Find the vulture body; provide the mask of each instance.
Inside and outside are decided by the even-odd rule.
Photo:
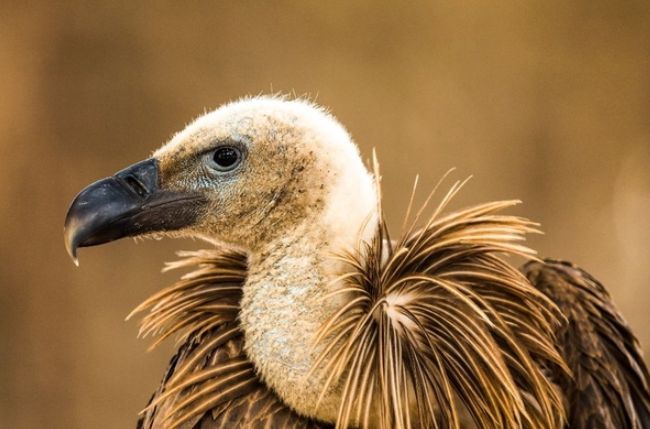
[[[538,232],[535,222],[503,213],[518,201],[489,202],[446,214],[445,208],[465,182],[455,182],[429,216],[423,217],[424,207],[411,215],[411,202],[401,234],[393,240],[382,216],[377,162],[372,175],[367,171],[349,134],[330,114],[306,101],[260,96],[231,103],[200,117],[147,159],[85,188],[74,200],[66,218],[64,233],[67,249],[75,260],[77,247],[97,245],[128,236],[196,236],[213,244],[209,250],[181,253],[182,259],[167,267],[189,269],[178,282],[147,299],[133,313],[144,313],[139,334],[156,336],[156,343],[175,336],[179,345],[161,384],[140,416],[139,429],[290,428],[366,427],[371,428],[650,428],[649,376],[637,341],[600,282],[568,262],[536,259],[534,252],[522,244],[526,234]],[[510,264],[508,256],[520,256],[530,260],[519,271]]]

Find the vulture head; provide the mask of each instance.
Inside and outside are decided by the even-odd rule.
[[[157,234],[176,236],[192,236],[230,244],[248,250],[258,250],[281,237],[285,239],[306,223],[330,223],[332,238],[356,232],[346,230],[351,223],[358,229],[360,222],[350,221],[350,216],[367,217],[375,210],[376,198],[373,180],[361,161],[358,151],[345,129],[325,111],[303,100],[286,100],[269,97],[260,97],[231,103],[198,118],[147,159],[89,186],[79,194],[73,203],[65,221],[65,240],[68,251],[74,259],[78,247],[97,245],[124,237]]]

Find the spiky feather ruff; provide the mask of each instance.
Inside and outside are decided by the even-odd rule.
[[[484,204],[439,217],[441,212],[462,186],[458,181],[442,201],[424,227],[416,231],[412,228],[397,242],[391,242],[386,224],[381,220],[374,240],[358,252],[345,255],[342,259],[348,263],[350,271],[339,278],[347,285],[333,294],[346,294],[348,303],[324,325],[317,340],[327,344],[314,373],[327,378],[327,385],[343,377],[344,386],[337,427],[346,427],[351,423],[368,427],[372,404],[377,404],[375,423],[384,428],[434,427],[460,428],[459,410],[463,407],[480,428],[542,428],[559,427],[564,419],[562,399],[552,383],[545,375],[545,371],[569,373],[554,345],[554,332],[562,316],[551,301],[531,285],[521,273],[502,259],[502,254],[534,258],[533,251],[519,244],[526,233],[535,232],[537,225],[523,218],[498,214],[502,210],[516,205],[519,201],[503,201]]]

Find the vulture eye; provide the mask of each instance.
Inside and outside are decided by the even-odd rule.
[[[232,170],[238,166],[242,158],[240,150],[238,148],[230,146],[224,146],[220,147],[213,152],[211,156],[211,163],[212,168],[220,172],[224,172]]]

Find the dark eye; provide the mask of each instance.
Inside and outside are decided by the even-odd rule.
[[[240,150],[235,147],[228,146],[224,146],[217,149],[213,152],[212,157],[212,167],[218,171],[229,171],[233,169],[240,163],[241,159],[241,154]]]

